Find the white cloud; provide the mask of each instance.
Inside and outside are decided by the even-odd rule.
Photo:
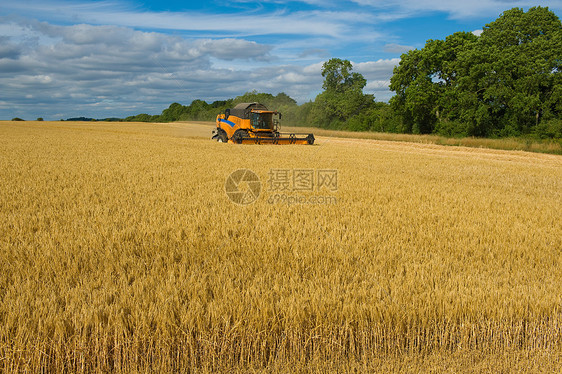
[[[331,11],[317,10],[296,12],[278,11],[266,13],[254,14],[250,12],[230,14],[212,13],[205,13],[192,11],[178,12],[157,12],[137,9],[121,2],[106,1],[88,2],[52,0],[33,0],[25,1],[5,0],[1,8],[6,13],[12,13],[24,14],[28,17],[42,18],[57,22],[70,20],[74,23],[85,23],[101,25],[116,25],[137,28],[164,30],[203,31],[212,32],[213,36],[221,32],[224,36],[233,35],[240,36],[282,34],[289,35],[326,35],[337,38],[347,33],[346,25],[352,20],[356,21],[361,19],[365,22],[370,21],[364,14],[345,11]]]
[[[367,84],[364,90],[367,93],[374,94],[376,99],[379,101],[388,101],[393,95],[389,90],[390,79],[393,73],[394,67],[398,65],[400,61],[399,57],[392,59],[382,59],[375,61],[360,63],[354,63],[353,66],[354,70],[362,74],[367,79]]]
[[[238,59],[247,60],[251,59],[266,60],[270,58],[269,53],[273,47],[270,46],[262,45],[255,42],[239,39],[228,38],[217,40],[212,39],[198,40],[195,44],[201,53],[206,53],[214,57],[225,60],[233,60]]]
[[[389,77],[389,72],[392,73],[393,68],[399,64],[400,60],[399,58],[395,58],[391,59],[380,59],[380,60],[361,63],[353,63],[354,70],[359,72],[368,77],[375,79],[382,77]]]
[[[453,19],[462,19],[486,16],[497,16],[506,9],[513,7],[521,7],[526,8],[534,6],[547,6],[558,9],[562,8],[562,1],[558,0],[551,1],[539,0],[520,0],[516,1],[498,0],[467,0],[461,1],[439,0],[351,0],[355,3],[382,11],[386,14],[386,17],[407,18],[420,15],[431,12],[443,12],[449,15]]]
[[[389,43],[384,46],[384,51],[388,53],[395,53],[400,54],[408,52],[410,50],[415,49],[413,48],[415,47],[411,46],[402,45],[394,43]]]
[[[301,53],[299,54],[299,58],[304,58],[314,56],[325,58],[329,57],[329,51],[326,49],[314,48],[311,48],[307,49],[303,49]]]
[[[8,37],[1,37],[0,35],[0,59],[13,59],[19,57],[20,53],[20,49],[17,45],[13,44],[10,42]]]

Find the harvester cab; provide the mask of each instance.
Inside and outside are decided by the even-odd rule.
[[[213,132],[213,138],[220,142],[240,144],[314,144],[315,139],[313,134],[279,133],[280,127],[281,113],[269,110],[262,104],[255,102],[253,103],[242,103],[237,105],[233,108],[226,110],[224,114],[219,114],[216,119],[216,128]]]

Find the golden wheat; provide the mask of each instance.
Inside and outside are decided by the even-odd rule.
[[[470,367],[485,371],[558,370],[562,367],[562,160],[559,156],[366,140],[320,138],[316,146],[239,146],[219,144],[204,138],[210,127],[192,124],[3,123],[0,131],[0,372],[270,371],[380,371],[462,370]],[[267,181],[271,169],[337,170],[338,190],[322,193],[337,198],[336,204],[271,204]],[[253,170],[261,179],[263,191],[254,205],[235,205],[223,190],[229,173],[242,168]]]

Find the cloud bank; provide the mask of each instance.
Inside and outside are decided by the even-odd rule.
[[[11,30],[1,37],[0,58],[0,111],[5,117],[16,116],[31,119],[42,117],[54,119],[85,115],[99,117],[122,116],[144,112],[157,113],[175,101],[187,104],[197,98],[213,101],[233,97],[254,89],[272,93],[285,92],[301,102],[311,99],[322,86],[321,63],[302,65],[269,62],[276,59],[271,54],[272,46],[242,39],[192,39],[155,32],[146,32],[118,26],[98,26],[83,24],[64,26],[35,21],[29,22],[4,21],[0,21],[0,30]],[[380,66],[380,70],[371,69],[378,79],[381,75],[387,78],[392,67],[385,61],[371,63]],[[365,71],[367,78],[371,71]]]

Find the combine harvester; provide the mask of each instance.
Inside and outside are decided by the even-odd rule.
[[[283,134],[279,132],[280,125],[281,113],[274,111],[270,111],[262,104],[256,102],[252,103],[242,103],[237,105],[231,109],[227,109],[224,114],[219,114],[216,119],[216,130],[213,130],[213,138],[219,142],[239,144],[297,144],[310,145],[314,144],[315,139],[313,134]]]

